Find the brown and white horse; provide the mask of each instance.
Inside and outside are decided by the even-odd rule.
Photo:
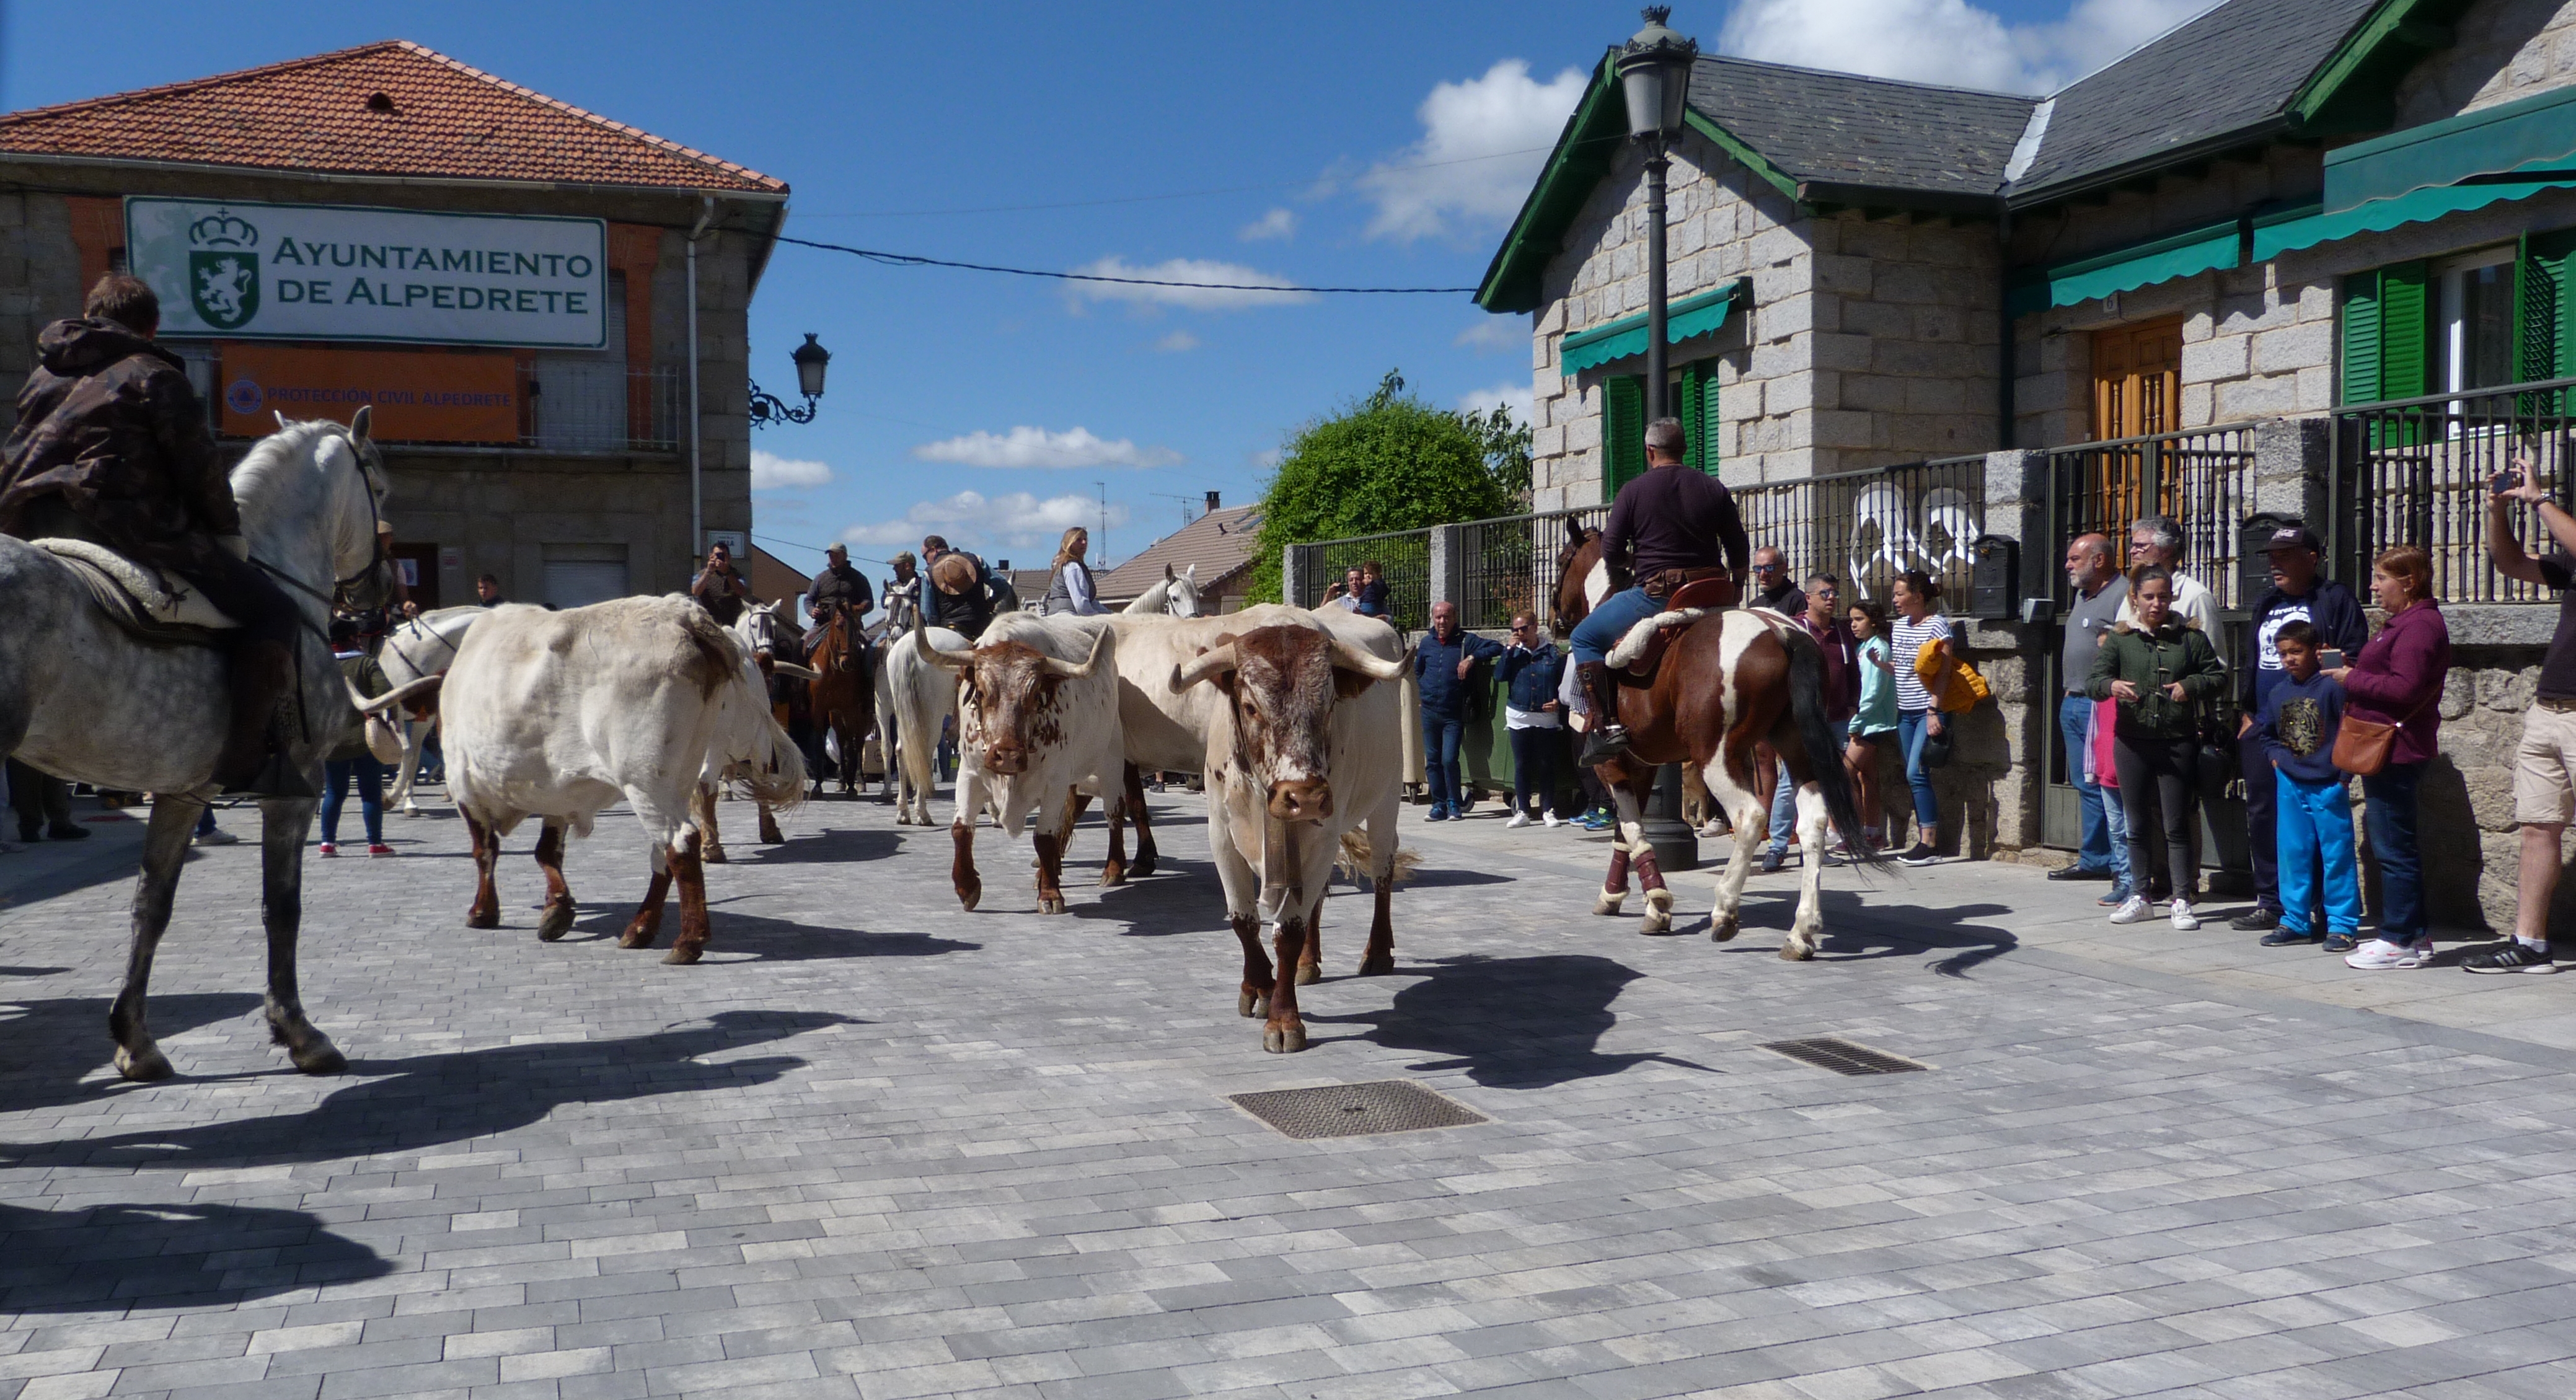
[[[1742,892],[1766,829],[1772,793],[1755,791],[1754,748],[1768,739],[1795,784],[1798,828],[1804,851],[1800,901],[1781,958],[1800,961],[1814,956],[1821,927],[1821,858],[1829,819],[1861,862],[1877,862],[1863,838],[1835,724],[1828,718],[1822,651],[1804,629],[1776,613],[1746,609],[1710,611],[1673,638],[1647,684],[1620,681],[1619,717],[1631,737],[1629,752],[1597,768],[1614,798],[1619,822],[1610,867],[1594,912],[1617,914],[1633,867],[1648,903],[1641,933],[1670,931],[1672,898],[1641,829],[1641,806],[1658,764],[1696,763],[1734,825],[1737,848],[1717,880],[1711,937],[1726,942],[1739,932]],[[1555,618],[1562,636],[1617,586],[1600,559],[1599,532],[1569,521],[1569,540],[1560,552]]]

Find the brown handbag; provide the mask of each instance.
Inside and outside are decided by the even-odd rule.
[[[2338,769],[2355,776],[2365,777],[2378,775],[2386,767],[2398,730],[2418,717],[2439,698],[2439,691],[2396,724],[2390,724],[2359,719],[2348,712],[2341,718],[2331,753],[2331,761]]]

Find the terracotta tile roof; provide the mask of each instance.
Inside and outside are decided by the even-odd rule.
[[[238,72],[0,116],[0,156],[15,152],[302,171],[787,193],[786,183],[512,84],[409,41],[387,41]]]
[[[1222,584],[1252,564],[1260,518],[1258,505],[1210,511],[1100,576],[1098,583],[1101,600],[1121,603],[1134,599],[1162,577],[1166,563],[1177,571],[1197,565],[1196,584],[1212,602]]]

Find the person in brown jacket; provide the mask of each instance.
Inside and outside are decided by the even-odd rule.
[[[240,516],[207,423],[207,414],[178,356],[153,343],[160,319],[157,297],[143,281],[111,272],[91,288],[81,318],[52,323],[38,336],[39,361],[16,399],[17,423],[0,446],[0,532],[23,539],[66,536],[89,540],[185,580],[241,627],[228,635],[231,724],[213,776],[228,791],[311,799],[310,784],[285,764],[264,764],[278,747],[272,725],[291,680],[299,616],[291,600],[249,560]]]

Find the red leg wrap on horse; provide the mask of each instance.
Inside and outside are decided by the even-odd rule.
[[[1630,860],[1630,854],[1625,849],[1614,849],[1604,887],[1605,892],[1615,895],[1624,895],[1627,889]]]

